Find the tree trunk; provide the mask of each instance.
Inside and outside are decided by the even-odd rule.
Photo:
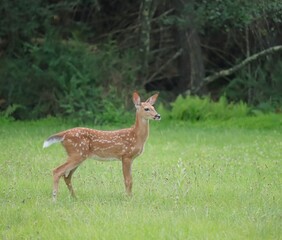
[[[143,0],[140,7],[140,46],[139,50],[140,58],[140,70],[138,78],[140,85],[144,85],[148,76],[148,65],[149,61],[150,45],[150,38],[151,24],[151,20],[153,12],[153,0]]]
[[[177,24],[178,36],[178,40],[179,46],[183,49],[183,53],[179,60],[179,66],[180,78],[178,86],[179,92],[183,92],[183,89],[189,89],[193,93],[201,86],[204,79],[204,66],[201,48],[200,43],[200,39],[198,33],[197,28],[194,22],[194,9],[193,11],[194,1],[192,0],[186,1],[186,4],[181,0],[175,0],[176,8],[178,10],[178,14],[181,20],[184,24]],[[203,94],[206,90],[202,88],[198,94]],[[182,10],[186,8],[185,12]]]

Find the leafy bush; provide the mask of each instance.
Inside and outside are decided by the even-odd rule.
[[[180,95],[172,104],[172,108],[169,117],[176,120],[181,120],[198,121],[214,119],[225,120],[229,119],[234,117],[235,118],[247,116],[250,110],[246,104],[242,102],[235,104],[227,102],[226,97],[222,96],[217,103],[213,101],[208,97],[201,98],[197,96],[188,96],[184,97]]]
[[[5,106],[1,106],[3,111],[14,104],[21,105],[11,115],[17,119],[35,119],[48,116],[57,116],[66,117],[78,122],[94,121],[97,123],[107,122],[126,121],[127,116],[125,113],[126,105],[126,99],[128,99],[135,83],[136,68],[134,66],[134,53],[130,52],[120,53],[114,41],[96,48],[100,50],[92,51],[91,46],[80,44],[76,42],[64,42],[51,39],[47,39],[43,44],[25,44],[26,54],[20,58],[12,59],[7,57],[1,60],[0,75],[0,83],[2,87],[0,90],[0,99],[5,99]]]

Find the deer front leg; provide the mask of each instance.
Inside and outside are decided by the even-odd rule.
[[[131,169],[132,163],[132,159],[128,158],[124,158],[123,160],[122,158],[122,165],[124,180],[125,188],[128,195],[129,196],[133,195],[132,194],[132,176]]]

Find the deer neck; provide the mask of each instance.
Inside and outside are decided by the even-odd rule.
[[[136,112],[136,118],[134,127],[134,131],[136,135],[137,143],[142,144],[144,144],[146,141],[148,137],[149,133],[149,120],[145,119],[138,114],[138,112]]]

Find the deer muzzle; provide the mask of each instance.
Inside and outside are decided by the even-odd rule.
[[[154,117],[154,120],[161,120],[161,118],[160,114],[156,114]]]

